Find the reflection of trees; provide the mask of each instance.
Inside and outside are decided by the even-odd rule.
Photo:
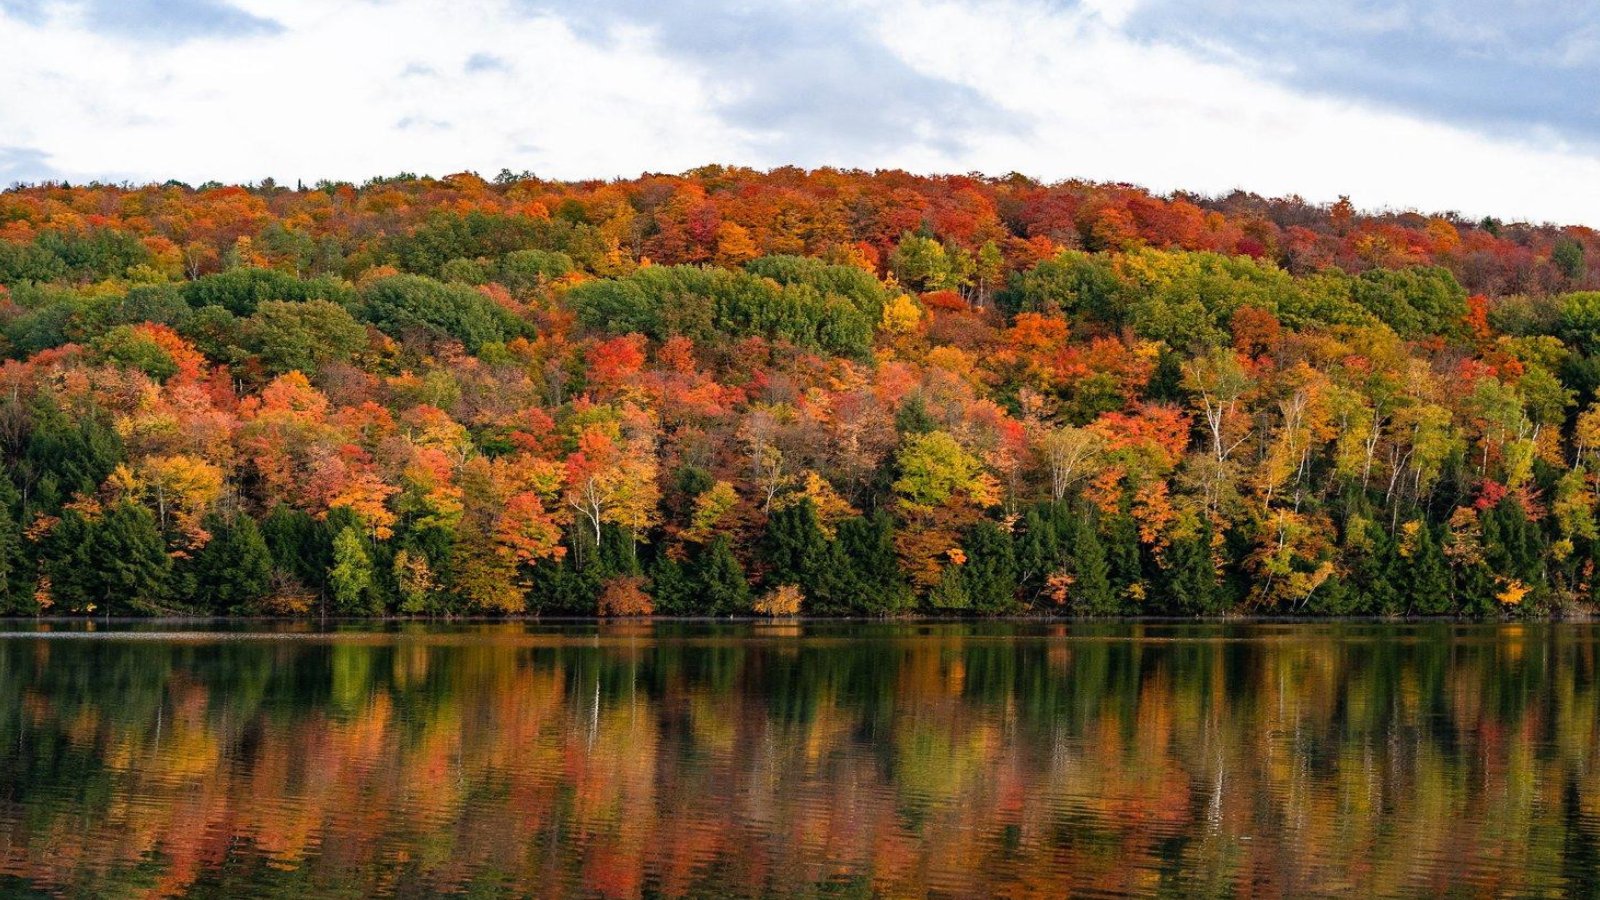
[[[1593,632],[1586,627],[1199,626],[974,626],[805,626],[806,636],[647,626],[570,636],[520,626],[282,641],[0,641],[0,790],[0,874],[49,891],[90,894],[191,891],[282,894],[486,889],[544,896],[810,892],[827,883],[889,894],[1047,894],[1136,888],[1183,893],[1545,893],[1593,886],[1600,869],[1600,708]]]

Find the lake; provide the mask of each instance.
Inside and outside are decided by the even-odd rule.
[[[750,896],[1379,895],[1551,895],[1600,891],[1600,625],[1020,623],[526,623],[312,627],[0,623],[0,747],[0,894],[96,896]]]

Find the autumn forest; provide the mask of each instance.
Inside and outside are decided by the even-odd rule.
[[[1128,185],[878,172],[707,167],[678,175],[573,183],[505,173],[295,185],[18,186],[0,194],[0,612],[16,615],[997,615],[1549,615],[1588,610],[1600,585],[1600,264],[1600,231],[1235,195],[1157,195]]]

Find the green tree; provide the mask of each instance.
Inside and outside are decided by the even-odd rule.
[[[661,554],[652,567],[650,592],[657,612],[666,615],[688,615],[697,612],[697,597],[694,583],[682,564],[666,554]]]
[[[342,613],[360,615],[382,613],[382,607],[374,603],[374,568],[361,533],[357,526],[347,525],[336,533],[333,541],[332,566],[328,573],[329,590],[336,610]]]
[[[354,299],[354,291],[347,283],[331,278],[302,279],[274,269],[240,268],[218,274],[205,276],[186,284],[184,291],[189,304],[195,307],[220,306],[237,316],[251,316],[262,302],[324,300],[346,305]]]
[[[814,507],[808,498],[797,504],[773,511],[769,518],[760,550],[768,569],[767,580],[772,585],[790,584],[799,586],[808,598],[815,595],[820,572],[829,563],[828,542],[817,521]]]
[[[151,512],[140,505],[124,502],[109,508],[96,520],[89,520],[76,510],[67,510],[41,546],[44,571],[50,581],[54,601],[69,610],[82,612],[101,611],[113,614],[147,614],[165,609],[172,564]]]
[[[960,568],[967,595],[973,608],[984,613],[1001,613],[1013,610],[1016,605],[1017,571],[1012,538],[995,522],[985,519],[976,523],[968,529],[962,544],[966,559]]]
[[[948,254],[945,247],[932,238],[915,234],[907,234],[899,242],[890,258],[890,269],[902,283],[917,290],[957,289],[964,284],[959,272],[959,266]]]
[[[460,341],[469,352],[476,353],[487,344],[502,342],[526,331],[522,323],[479,291],[462,284],[445,284],[423,276],[400,275],[376,280],[364,288],[361,294],[364,318],[392,336],[400,337],[409,332],[418,332],[436,337],[448,337]]]
[[[1551,261],[1562,274],[1570,280],[1577,281],[1584,279],[1587,270],[1584,244],[1564,235],[1556,243],[1551,252]]]
[[[1165,595],[1177,610],[1192,615],[1212,615],[1222,612],[1225,602],[1211,557],[1212,530],[1209,522],[1202,522],[1194,534],[1177,537],[1172,542],[1168,552]]]
[[[702,552],[698,567],[701,604],[704,612],[714,615],[722,615],[744,613],[750,609],[751,592],[744,570],[734,554],[726,536],[718,535]]]
[[[281,374],[291,371],[314,373],[329,362],[346,361],[367,345],[367,330],[342,306],[323,300],[311,300],[302,302],[267,301],[260,303],[254,314],[242,323],[240,336],[245,346],[270,374]]]
[[[830,548],[829,560],[815,596],[808,595],[808,602],[816,612],[888,615],[907,610],[913,604],[913,595],[900,570],[894,544],[894,522],[887,512],[880,509],[868,517],[853,517],[839,523],[835,540]]]
[[[196,601],[208,609],[219,612],[239,611],[262,599],[269,591],[272,567],[272,556],[256,522],[249,515],[240,514],[229,520],[213,513],[203,521],[203,526],[213,537],[194,558],[194,585]]]
[[[1401,599],[1407,603],[1409,610],[1426,615],[1438,615],[1451,612],[1453,608],[1451,579],[1432,527],[1423,518],[1403,525],[1397,572],[1397,578]]]
[[[1094,517],[1086,510],[1074,513],[1062,504],[1056,504],[1062,510],[1067,528],[1061,530],[1063,541],[1069,549],[1068,562],[1069,571],[1073,579],[1070,596],[1075,606],[1081,610],[1093,613],[1113,613],[1118,611],[1119,604],[1112,582],[1112,567],[1098,531]],[[1134,544],[1135,560],[1138,546]]]
[[[1356,278],[1353,285],[1353,298],[1361,306],[1406,338],[1418,338],[1433,334],[1454,334],[1460,332],[1467,309],[1465,291],[1450,272],[1444,268],[1419,266],[1405,269],[1370,269]]]

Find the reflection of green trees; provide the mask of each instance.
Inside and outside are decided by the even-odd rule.
[[[1595,631],[1591,626],[1020,624],[625,625],[482,625],[284,638],[0,640],[0,838],[33,888],[79,895],[178,890],[211,895],[367,894],[401,882],[434,891],[594,894],[1037,892],[1137,889],[1181,894],[1266,893],[1581,892],[1600,884],[1600,720]]]

